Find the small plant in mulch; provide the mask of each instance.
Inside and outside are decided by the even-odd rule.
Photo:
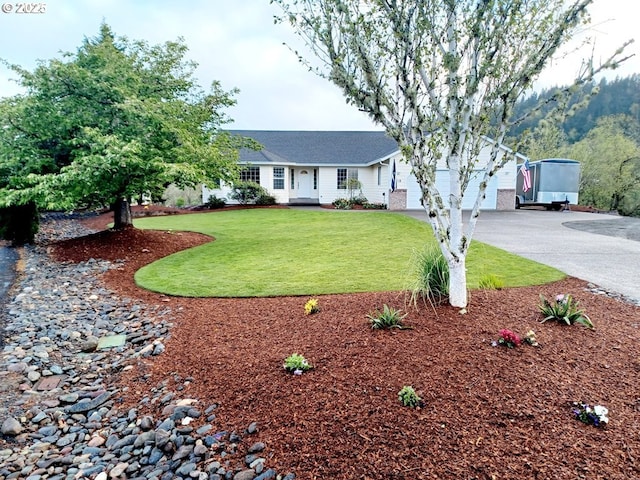
[[[408,315],[403,313],[399,310],[395,309],[385,304],[384,303],[382,311],[377,310],[374,312],[367,315],[368,318],[373,329],[389,329],[393,328],[402,329],[408,329],[412,328],[402,324],[403,319]]]
[[[523,341],[528,344],[535,347],[540,345],[539,344],[536,338],[536,334],[534,330],[529,330],[525,335],[523,338]]]
[[[398,398],[400,402],[404,406],[414,408],[419,407],[423,407],[424,403],[415,390],[412,386],[403,386],[401,390],[398,393]]]
[[[600,405],[596,405],[592,407],[588,404],[583,402],[573,402],[573,413],[578,420],[586,424],[603,428],[608,425],[609,420],[608,415],[608,409],[605,407]]]
[[[320,309],[317,298],[310,298],[305,304],[304,308],[305,314],[309,315],[312,314],[316,313],[320,311]]]
[[[522,340],[518,334],[508,329],[501,329],[499,332],[499,340],[492,342],[493,347],[498,345],[505,346],[509,348],[514,348],[521,345]]]
[[[556,296],[554,300],[550,302],[541,294],[539,308],[543,315],[545,316],[541,323],[552,320],[569,325],[576,323],[581,324],[593,330],[594,325],[584,311],[578,308],[579,304],[568,294],[561,294]]]
[[[294,374],[295,375],[300,375],[306,371],[314,367],[305,359],[305,357],[297,353],[294,353],[287,357],[284,362],[283,366],[285,370]]]

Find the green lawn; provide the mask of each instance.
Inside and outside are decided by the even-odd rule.
[[[315,211],[280,209],[248,209],[188,215],[143,218],[135,221],[137,228],[201,232],[215,237],[215,241],[166,257],[139,270],[135,277],[137,283],[147,289],[172,295],[199,297],[235,297],[300,295],[376,291],[396,291],[408,288],[412,281],[413,260],[415,252],[434,240],[428,224],[398,213],[350,211]],[[508,287],[547,283],[565,277],[562,272],[482,243],[473,242],[467,259],[469,288],[475,288],[482,274],[493,273],[503,278]]]

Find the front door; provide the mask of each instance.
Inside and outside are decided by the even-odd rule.
[[[298,177],[298,198],[311,198],[311,179],[308,170],[300,170]]]

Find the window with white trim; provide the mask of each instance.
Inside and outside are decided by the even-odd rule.
[[[260,184],[260,167],[246,167],[240,171],[240,181],[245,182],[252,182]]]
[[[347,179],[353,179],[358,180],[358,169],[346,168],[337,168],[337,189],[347,189],[348,185]]]
[[[273,186],[274,190],[284,190],[285,184],[285,167],[273,167]]]

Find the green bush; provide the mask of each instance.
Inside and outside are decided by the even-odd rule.
[[[382,312],[378,311],[367,315],[373,329],[384,329],[397,328],[401,329],[406,328],[402,323],[402,320],[408,315],[406,314],[402,315],[402,312],[384,304]]]
[[[358,205],[362,206],[368,202],[367,198],[361,194],[351,198],[350,201],[352,205]]]
[[[294,353],[287,357],[284,362],[284,369],[295,374],[299,374],[314,367],[306,360],[304,356]]]
[[[39,228],[39,216],[35,203],[31,202],[23,205],[12,206],[0,209],[0,238],[10,241],[16,246],[33,243],[37,232]]]
[[[215,195],[211,195],[206,203],[204,204],[206,208],[211,209],[217,209],[225,207],[226,203],[224,199],[219,198]]]
[[[243,205],[252,204],[256,202],[259,198],[268,194],[268,192],[260,185],[254,182],[237,182],[233,187],[229,197]]]
[[[185,206],[186,202],[184,198],[180,197],[178,197],[175,202],[176,207],[178,208],[182,208]]]
[[[374,203],[366,202],[362,204],[362,205],[364,209],[386,209],[386,204],[379,202],[381,203]]]
[[[338,198],[332,202],[332,206],[333,205],[335,209],[343,209],[348,210],[352,208],[352,204],[349,199],[343,198]]]
[[[258,205],[266,206],[271,205],[275,205],[276,203],[276,199],[274,196],[266,194],[262,194],[255,200],[255,204]]]
[[[556,295],[555,301],[550,302],[542,295],[540,295],[540,302],[539,309],[545,317],[541,323],[552,320],[569,325],[576,323],[581,324],[589,328],[593,329],[594,325],[584,311],[578,308],[579,304],[572,299],[571,295],[567,294]]]
[[[403,386],[401,390],[398,393],[398,398],[400,402],[404,406],[413,408],[425,406],[422,400],[418,395],[415,390],[412,386]]]
[[[442,253],[437,246],[431,246],[426,249],[416,254],[414,260],[415,277],[413,286],[411,290],[411,302],[415,305],[419,299],[425,301],[429,300],[432,304],[439,304],[447,298],[449,293],[449,270],[447,262]]]
[[[480,278],[479,283],[479,288],[489,290],[499,290],[504,288],[505,284],[504,280],[500,277],[496,275],[492,274],[485,274]]]

